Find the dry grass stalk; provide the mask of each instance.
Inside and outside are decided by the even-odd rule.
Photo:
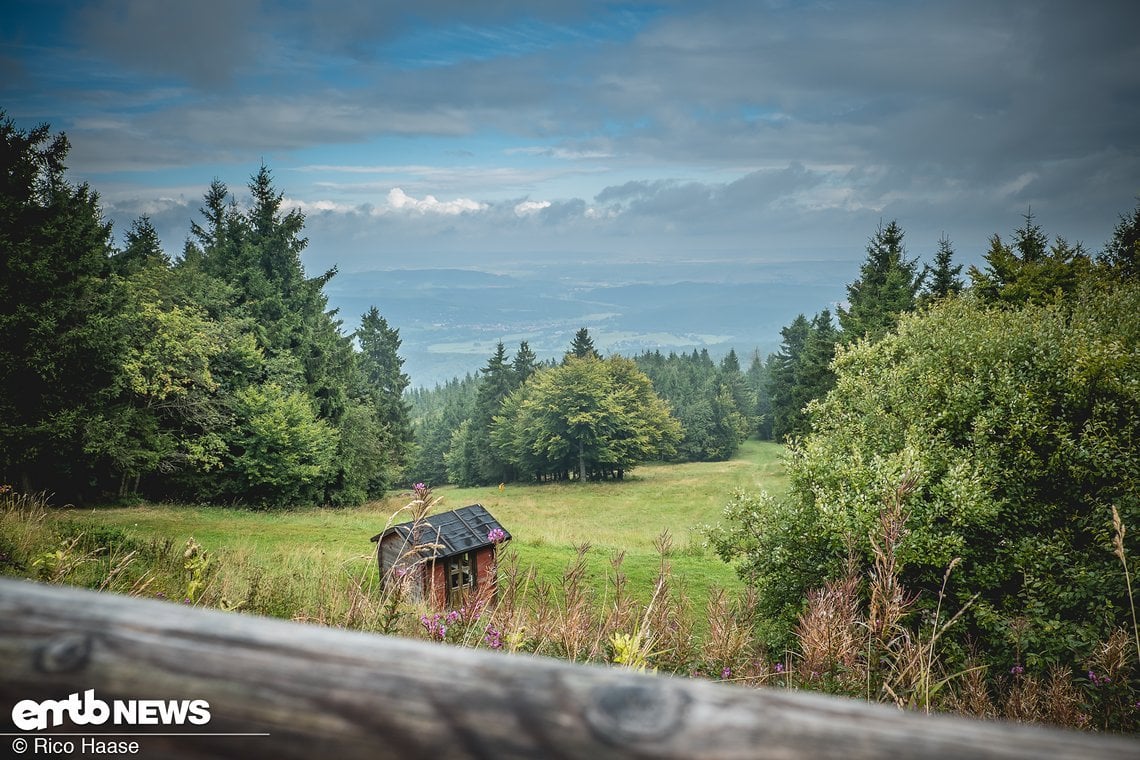
[[[848,690],[862,681],[859,667],[864,646],[864,634],[858,593],[859,577],[849,574],[843,578],[827,582],[824,587],[809,593],[807,608],[798,620],[795,631],[801,654],[800,668],[809,679],[823,678],[841,690]]]
[[[1133,598],[1133,593],[1124,542],[1126,528],[1115,505],[1113,505],[1112,510],[1114,533],[1114,552],[1122,563],[1133,624],[1133,639],[1136,649],[1138,662],[1140,662],[1140,627],[1138,627],[1136,610]]]

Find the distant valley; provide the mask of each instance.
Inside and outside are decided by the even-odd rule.
[[[480,369],[501,340],[511,352],[525,339],[541,360],[562,355],[578,328],[587,327],[600,351],[633,355],[647,350],[682,351],[706,348],[716,357],[734,347],[744,363],[755,349],[764,354],[778,349],[780,329],[801,312],[810,315],[824,308],[833,308],[854,268],[848,262],[797,262],[794,278],[790,266],[775,264],[736,265],[729,271],[712,262],[623,265],[532,266],[508,273],[453,268],[370,271],[338,274],[326,287],[330,307],[339,309],[346,331],[354,328],[365,311],[375,304],[390,325],[399,329],[403,344],[400,352],[413,386],[429,386]]]

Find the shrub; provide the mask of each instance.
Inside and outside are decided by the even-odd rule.
[[[835,390],[809,407],[813,432],[791,450],[789,493],[784,501],[738,495],[727,512],[732,527],[711,536],[722,557],[742,557],[741,572],[757,584],[760,608],[776,622],[766,632],[771,645],[783,650],[809,590],[841,576],[849,552],[865,569],[873,563],[872,537],[881,504],[904,478],[914,481],[901,506],[909,516],[907,533],[898,550],[906,587],[920,592],[919,605],[933,606],[946,568],[958,556],[962,560],[947,589],[948,603],[961,607],[978,594],[957,637],[975,639],[992,665],[1040,668],[1053,663],[1076,666],[1119,625],[1131,625],[1125,581],[1114,552],[1112,507],[1116,505],[1125,524],[1140,525],[1140,351],[1140,286],[1086,287],[1070,301],[1010,309],[984,305],[971,298],[953,299],[901,320],[898,330],[876,343],[861,342],[837,354]],[[1025,620],[1014,642],[1010,625]],[[1132,533],[1126,553],[1136,555]]]

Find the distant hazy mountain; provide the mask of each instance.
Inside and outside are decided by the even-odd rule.
[[[338,274],[326,287],[331,307],[339,309],[347,330],[355,329],[361,316],[374,304],[393,327],[399,328],[405,366],[414,386],[427,386],[480,369],[501,340],[511,353],[525,339],[541,359],[562,356],[578,328],[587,326],[599,351],[632,355],[646,350],[679,351],[706,348],[716,357],[734,347],[744,361],[754,349],[766,354],[779,346],[779,330],[802,311],[809,316],[841,299],[855,267],[845,262],[797,262],[794,268],[775,265],[720,266],[715,262],[680,263],[610,266],[572,264],[524,268],[516,272],[498,273],[467,269],[406,269]]]

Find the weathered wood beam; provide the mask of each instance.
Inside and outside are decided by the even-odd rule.
[[[752,689],[575,664],[544,658],[461,648],[20,581],[0,580],[0,719],[6,726],[0,756],[23,735],[12,723],[12,707],[21,700],[57,700],[93,688],[98,700],[207,700],[211,719],[203,726],[61,726],[46,732],[113,731],[136,734],[140,757],[409,758],[789,758],[924,758],[1140,758],[1140,742],[1116,737],[902,712],[887,706],[781,689]],[[190,735],[160,736],[150,732],[180,732]],[[222,736],[231,732],[266,736]]]

